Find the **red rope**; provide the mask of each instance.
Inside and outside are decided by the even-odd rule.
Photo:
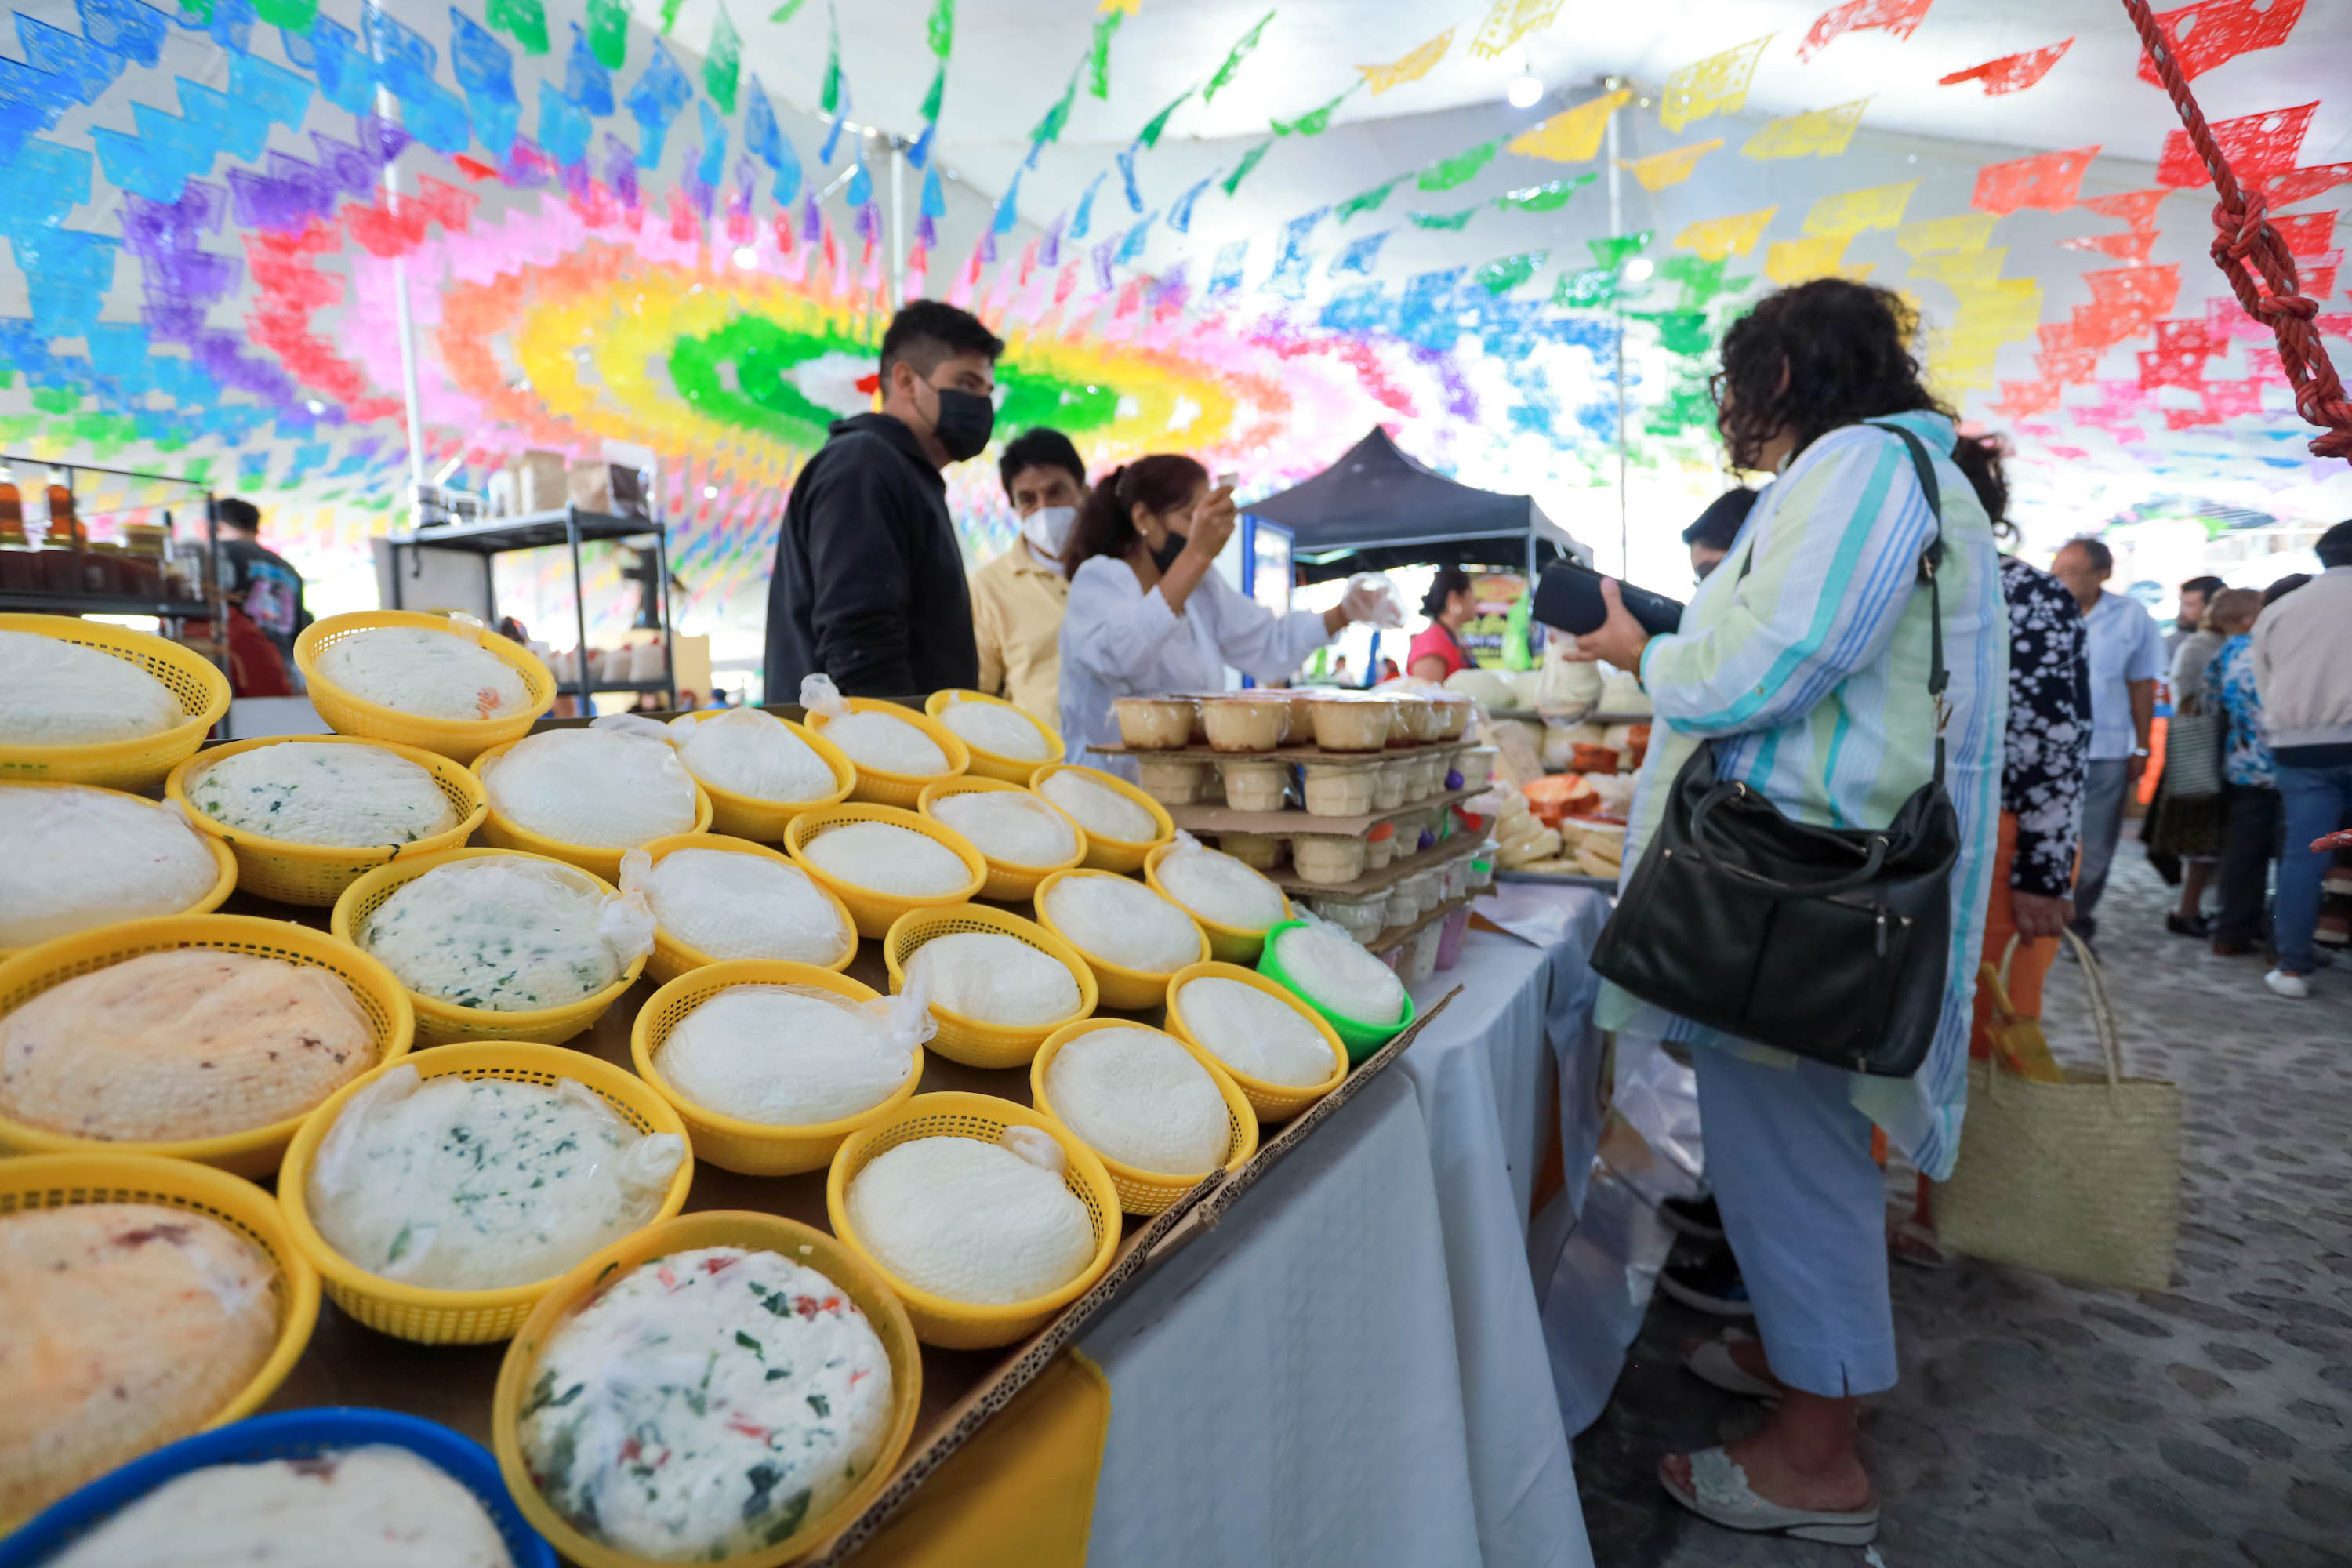
[[[2315,457],[2352,458],[2352,405],[2313,324],[2318,304],[2302,293],[2295,262],[2269,222],[2263,195],[2243,189],[2212,136],[2200,107],[2146,1],[2123,0],[2192,142],[2210,174],[2219,199],[2213,213],[2216,234],[2210,251],[2249,317],[2272,328],[2301,416],[2325,432],[2309,446]],[[2270,290],[2266,295],[2256,285],[2256,275]]]

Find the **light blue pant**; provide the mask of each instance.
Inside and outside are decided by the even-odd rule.
[[[2096,934],[2095,909],[2101,899],[2118,843],[2129,783],[2126,759],[2094,760],[2087,763],[2081,831],[2079,868],[2073,896],[2076,912],[2073,923],[2074,931],[2087,942]]]
[[[2302,768],[2281,762],[2275,766],[2284,824],[2284,844],[2279,867],[2273,933],[2280,969],[2291,973],[2310,974],[2315,966],[2314,935],[2322,898],[2325,872],[2334,858],[2331,853],[2311,851],[2311,842],[2352,822],[2352,766]]]
[[[1706,1173],[1748,1291],[1773,1374],[1794,1388],[1827,1396],[1873,1394],[1892,1386],[1898,1376],[1889,1291],[1884,1174],[1872,1157],[1872,1124],[1849,1100],[1850,1074],[1803,1059],[1792,1070],[1748,1062],[1728,1052],[1702,1046],[1692,1049],[1704,1137]]]

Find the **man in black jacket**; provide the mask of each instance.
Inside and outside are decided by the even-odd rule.
[[[978,661],[965,571],[946,500],[941,468],[981,453],[992,430],[993,364],[1005,345],[972,315],[944,303],[919,300],[897,312],[879,352],[882,409],[836,421],[792,488],[778,544],[769,598],[765,689],[769,702],[796,701],[804,675],[826,673],[845,695],[898,697],[977,685]]]

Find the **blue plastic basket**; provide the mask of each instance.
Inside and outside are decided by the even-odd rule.
[[[35,1568],[134,1501],[181,1474],[213,1465],[289,1458],[374,1444],[400,1446],[419,1455],[466,1487],[486,1509],[518,1568],[557,1568],[554,1551],[527,1522],[507,1492],[494,1457],[480,1445],[444,1426],[412,1415],[368,1407],[319,1407],[257,1416],[193,1436],[139,1458],[86,1485],[47,1509],[0,1543],[0,1568]]]

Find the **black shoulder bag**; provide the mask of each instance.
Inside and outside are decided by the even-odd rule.
[[[1710,1027],[1858,1073],[1907,1078],[1922,1064],[1936,1037],[1948,973],[1950,875],[1959,842],[1957,815],[1944,789],[1947,682],[1937,569],[1942,556],[1940,491],[1927,451],[1907,429],[1881,425],[1905,442],[1939,532],[1920,561],[1932,603],[1930,691],[1937,717],[1933,778],[1912,795],[1885,829],[1838,829],[1794,822],[1741,781],[1718,779],[1711,745],[1699,746],[1673,784],[1658,829],[1597,943],[1593,967],[1632,994]]]

